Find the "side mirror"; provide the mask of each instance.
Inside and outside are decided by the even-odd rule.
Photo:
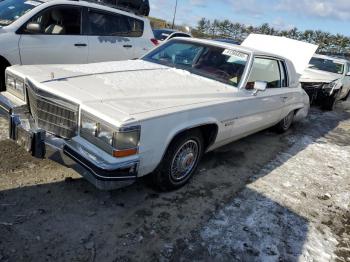
[[[346,75],[346,76],[350,76],[350,72],[349,71]]]
[[[41,32],[41,28],[40,24],[32,22],[28,23],[26,27],[26,31],[30,33],[39,33]]]
[[[257,81],[255,82],[254,83],[254,90],[255,90],[253,94],[256,96],[259,93],[257,92],[262,92],[266,90],[267,86],[267,82],[261,81]]]

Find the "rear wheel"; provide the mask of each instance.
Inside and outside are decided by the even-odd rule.
[[[275,126],[276,131],[279,133],[283,133],[287,131],[289,129],[293,122],[294,118],[294,111],[292,111]]]
[[[173,190],[181,187],[186,184],[196,170],[199,162],[203,154],[203,137],[200,130],[191,130],[175,138],[168,148],[160,165],[153,174],[153,182],[160,190],[165,191]]]

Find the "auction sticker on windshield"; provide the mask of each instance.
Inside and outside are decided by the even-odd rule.
[[[244,53],[240,52],[236,50],[229,49],[225,49],[222,54],[227,56],[239,58],[240,59],[247,60],[248,55]]]

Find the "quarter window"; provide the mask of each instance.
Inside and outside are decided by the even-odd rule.
[[[143,21],[126,16],[119,14],[113,14],[95,11],[90,10],[88,15],[89,27],[89,35],[106,36],[116,36],[135,37],[139,37],[143,35],[144,25]]]
[[[77,7],[67,6],[60,6],[58,7],[50,8],[45,10],[32,18],[28,23],[35,23],[39,24],[40,28],[39,34],[58,35],[81,35],[81,8]]]
[[[246,88],[249,89],[253,89],[254,87],[254,83],[257,81],[262,81],[267,82],[267,88],[280,88],[281,86],[282,78],[281,78],[279,62],[278,60],[266,58],[255,58],[253,64],[249,78]],[[284,75],[284,79],[286,78]]]
[[[288,87],[288,77],[285,63],[282,61],[279,62],[279,63],[281,75],[281,86],[284,87]]]

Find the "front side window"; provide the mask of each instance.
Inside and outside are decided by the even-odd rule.
[[[345,65],[341,63],[336,62],[330,59],[318,58],[314,57],[310,60],[309,67],[309,68],[338,74],[343,74]]]
[[[246,89],[252,89],[254,88],[254,84],[256,81],[260,81],[267,82],[267,88],[280,88],[282,83],[281,78],[279,63],[279,61],[274,59],[266,58],[257,58],[259,57],[255,58],[253,64],[250,74]]]
[[[89,35],[104,36],[116,36],[135,37],[139,37],[143,35],[144,26],[144,22],[141,20],[119,14],[114,14],[95,11],[90,10],[88,15],[89,27]]]
[[[35,23],[40,26],[40,30],[39,34],[58,35],[81,35],[81,8],[77,7],[69,6],[57,6],[59,7],[50,8],[45,10],[41,12],[30,20],[29,23]],[[23,30],[26,32],[26,29]]]
[[[204,44],[187,41],[177,40],[173,40],[166,43],[144,57],[144,60],[188,71],[191,73],[199,75],[225,83],[235,87],[238,87],[241,81],[248,59],[248,54],[242,52],[234,49],[227,49],[220,47],[212,46]]]
[[[5,1],[0,1],[0,26],[5,26],[9,25],[28,12],[37,6],[41,5],[44,2],[38,1],[16,0],[3,0]]]

